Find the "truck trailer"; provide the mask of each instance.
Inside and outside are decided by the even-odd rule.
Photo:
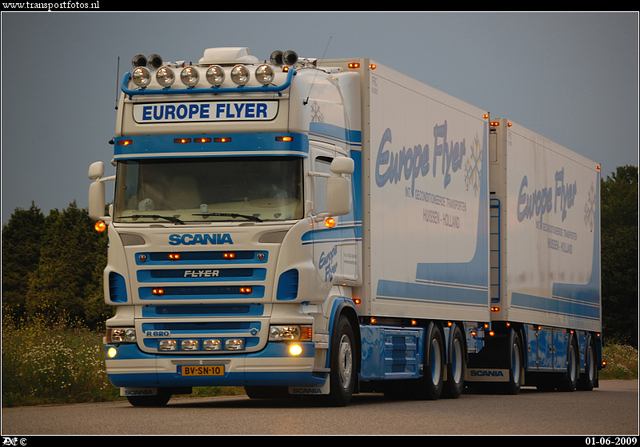
[[[105,177],[102,161],[90,166],[89,215],[108,229],[108,262],[104,272],[104,300],[116,310],[106,324],[105,351],[108,378],[134,406],[166,405],[172,395],[190,393],[194,386],[243,386],[250,398],[309,396],[331,406],[347,406],[354,393],[375,392],[430,400],[460,396],[466,386],[492,386],[515,395],[523,385],[570,390],[596,388],[602,364],[599,201],[600,172],[597,164],[506,119],[493,119],[489,113],[367,58],[320,60],[276,50],[263,62],[243,47],[207,48],[198,63],[164,62],[159,55],[136,55],[122,81],[112,159],[115,175]],[[114,180],[114,199],[105,213],[105,183]]]

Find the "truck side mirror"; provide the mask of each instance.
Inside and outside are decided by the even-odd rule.
[[[327,180],[327,211],[330,216],[338,216],[348,214],[351,209],[351,180],[342,174],[352,174],[354,171],[354,163],[353,159],[346,157],[337,157],[332,162],[330,167],[332,174]]]
[[[116,177],[110,177],[102,178],[104,171],[104,164],[101,162],[95,162],[90,166],[88,174],[89,179],[94,180],[89,189],[89,201],[88,211],[90,218],[97,220],[110,221],[110,217],[104,215],[105,213],[105,186],[104,181],[112,180]]]

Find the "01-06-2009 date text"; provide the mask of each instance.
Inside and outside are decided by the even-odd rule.
[[[595,436],[585,437],[585,445],[592,446],[636,446],[638,441],[637,437],[633,436],[601,436],[599,437]]]

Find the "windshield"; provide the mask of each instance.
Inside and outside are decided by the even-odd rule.
[[[226,221],[277,221],[303,218],[302,183],[302,157],[226,157],[220,158],[129,160],[118,162],[115,201],[115,222],[147,222],[163,221],[176,223]]]

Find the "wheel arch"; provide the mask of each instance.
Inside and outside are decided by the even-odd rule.
[[[334,301],[332,307],[329,324],[329,348],[327,354],[327,368],[331,357],[331,350],[332,340],[337,328],[340,317],[344,315],[348,320],[352,328],[355,339],[354,344],[356,352],[355,354],[356,374],[361,372],[361,356],[362,345],[357,312],[353,301],[344,297],[337,297]]]

